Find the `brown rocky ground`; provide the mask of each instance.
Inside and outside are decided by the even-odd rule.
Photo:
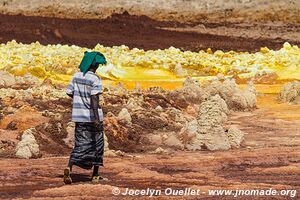
[[[134,47],[146,49],[162,49],[174,46],[182,49],[195,51],[208,48],[226,50],[249,51],[256,51],[265,46],[274,49],[280,48],[285,41],[300,45],[299,24],[300,4],[298,0],[287,1],[283,0],[242,0],[226,1],[218,0],[214,1],[206,0],[201,1],[193,0],[170,0],[166,1],[160,0],[129,1],[125,0],[88,0],[84,2],[77,0],[71,2],[59,0],[53,1],[41,0],[37,1],[27,0],[20,1],[14,0],[0,0],[0,22],[1,26],[0,35],[0,43],[14,39],[26,43],[38,41],[44,44],[72,44],[89,47],[93,47],[98,43],[108,46],[124,44],[132,48]]]
[[[65,18],[75,18],[103,19],[115,13],[119,14],[126,11],[134,15],[145,15],[157,20],[164,21],[197,22],[201,21],[218,22],[255,22],[259,21],[268,22],[274,22],[278,21],[299,23],[299,16],[300,2],[297,0],[236,0],[227,1],[221,0],[169,0],[142,0],[84,0],[86,1],[76,0],[69,1],[61,0],[50,1],[44,0],[0,0],[0,13],[7,14],[21,14],[31,16],[43,16]]]
[[[21,94],[17,95],[5,89],[0,91],[7,92],[7,97],[1,99],[1,109],[2,119],[0,125],[1,130],[0,193],[0,198],[5,199],[17,198],[50,199],[79,199],[118,199],[110,192],[115,187],[120,187],[122,192],[127,188],[137,189],[156,188],[164,189],[168,187],[177,188],[193,187],[206,192],[210,189],[295,189],[299,190],[300,140],[300,125],[299,116],[300,106],[283,103],[278,103],[277,95],[273,94],[264,95],[260,93],[257,99],[257,109],[242,113],[243,108],[237,106],[237,102],[230,99],[227,92],[220,94],[226,101],[231,111],[224,126],[229,129],[233,124],[245,133],[245,140],[239,149],[210,152],[204,148],[195,152],[187,151],[179,151],[174,148],[167,148],[169,144],[157,144],[153,147],[139,138],[151,135],[153,130],[158,133],[172,131],[179,132],[182,127],[182,114],[187,112],[192,116],[198,112],[189,107],[194,100],[196,105],[202,101],[207,102],[200,95],[206,90],[196,87],[191,81],[184,90],[178,89],[184,96],[176,95],[176,91],[165,92],[159,88],[153,88],[142,92],[134,91],[129,92],[120,87],[107,90],[103,98],[106,117],[106,133],[108,137],[109,148],[128,152],[115,155],[107,152],[105,160],[105,167],[100,171],[110,180],[96,185],[91,184],[89,180],[90,172],[75,168],[74,181],[73,186],[65,186],[62,182],[61,173],[67,162],[70,149],[64,139],[68,134],[68,121],[70,121],[70,99],[55,100],[61,94],[45,81],[41,86],[36,86],[40,92],[32,92],[35,98]],[[29,127],[35,127],[36,131],[34,135],[39,145],[42,158],[27,160],[14,158],[14,149],[22,132]],[[131,114],[131,126],[129,122],[128,116],[120,117],[120,111],[125,104]],[[172,119],[173,114],[167,110],[176,107],[184,112],[175,114],[178,118]],[[166,150],[162,152],[151,153],[157,146],[161,146]],[[167,124],[163,124],[163,116],[169,118]],[[46,91],[52,91],[54,95],[44,95]],[[161,111],[156,110],[158,105],[162,106]],[[223,196],[222,199],[231,199],[232,197]],[[286,197],[275,196],[279,199],[285,199]],[[163,111],[164,115],[158,116],[159,112]],[[200,197],[205,199],[209,197],[204,195]],[[138,96],[143,98],[139,103]],[[203,90],[197,94],[192,92]],[[158,199],[170,197],[155,197]],[[211,196],[208,198],[221,198]],[[14,92],[22,92],[18,89]],[[240,199],[248,199],[247,196]]]
[[[210,22],[196,22],[191,24],[166,21],[157,21],[145,16],[133,16],[126,13],[121,14],[117,14],[105,19],[66,19],[49,17],[29,16],[23,16],[19,15],[15,16],[4,15],[0,15],[0,22],[1,26],[0,35],[0,43],[4,43],[13,39],[23,43],[29,43],[38,41],[42,44],[72,44],[85,47],[93,47],[98,43],[106,46],[123,45],[128,45],[131,49],[135,47],[145,49],[164,49],[173,46],[185,50],[197,51],[209,48],[216,50],[257,51],[262,47],[266,46],[272,49],[280,49],[285,41],[298,45],[300,44],[299,31],[300,25],[292,23],[282,24],[282,22],[274,23],[252,23]]]
[[[62,182],[62,170],[67,163],[68,157],[49,157],[31,160],[13,159],[9,158],[0,160],[0,195],[1,199],[16,198],[49,199],[119,199],[111,193],[112,187],[119,187],[122,192],[127,188],[144,189],[148,187],[164,189],[168,187],[175,188],[193,187],[206,191],[210,189],[251,189],[255,188],[292,189],[300,190],[300,145],[300,136],[299,105],[280,104],[276,110],[269,105],[277,104],[275,95],[267,95],[258,98],[258,109],[250,113],[236,112],[230,118],[227,124],[237,124],[241,130],[246,131],[245,143],[241,149],[235,149],[227,151],[211,152],[206,151],[190,152],[175,151],[170,154],[127,154],[123,157],[105,157],[105,166],[101,171],[104,176],[109,178],[108,182],[103,182],[98,185],[94,185],[89,182],[90,172],[75,168],[74,181],[73,186],[65,186]],[[233,199],[229,196],[218,197],[202,195],[199,199]],[[290,197],[274,196],[276,197],[251,197],[250,199],[290,199]],[[171,197],[154,197],[154,199],[168,199]],[[249,199],[249,197],[245,196],[239,199]],[[121,199],[133,199],[126,196]],[[136,199],[143,199],[143,197],[136,197]],[[191,197],[185,199],[196,199]]]

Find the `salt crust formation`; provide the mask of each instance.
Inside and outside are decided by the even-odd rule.
[[[159,147],[163,148],[197,150],[201,149],[216,150],[226,150],[232,148],[239,148],[244,138],[244,134],[236,127],[231,127],[225,131],[224,126],[230,113],[234,111],[248,111],[256,108],[256,93],[253,84],[250,82],[244,91],[240,89],[233,79],[217,80],[201,85],[195,80],[191,78],[187,78],[184,82],[182,88],[170,91],[157,87],[150,88],[146,90],[137,89],[131,90],[127,90],[121,85],[114,87],[105,88],[103,95],[104,110],[106,115],[104,124],[106,134],[110,149],[126,151],[131,151],[137,148],[153,151]],[[30,81],[27,89],[23,89],[10,87],[8,88],[4,87],[0,88],[0,97],[4,103],[15,102],[19,105],[24,103],[36,105],[35,101],[44,106],[52,106],[51,110],[47,111],[43,110],[43,116],[48,117],[55,123],[59,123],[61,128],[65,130],[65,138],[61,138],[68,147],[72,147],[74,124],[66,122],[62,114],[70,111],[66,105],[66,101],[71,101],[66,95],[64,89],[59,89],[50,84],[45,84],[45,80],[43,83],[33,83],[37,86],[32,87]],[[27,153],[26,157],[36,156],[35,152],[26,147],[28,152],[31,152],[31,156]],[[13,75],[4,73],[7,78],[14,79]],[[0,77],[0,81],[11,84],[4,78]],[[60,112],[59,117],[52,113]]]
[[[279,100],[285,102],[293,104],[300,104],[300,82],[298,81],[293,81],[295,82],[290,82],[284,85],[282,89],[279,94]]]
[[[16,148],[16,155],[17,157],[29,159],[30,158],[36,158],[40,156],[39,152],[39,145],[38,145],[33,133],[36,130],[33,128],[29,129],[27,129],[27,130],[23,132],[21,140],[17,145]]]
[[[199,112],[197,118],[187,123],[185,127],[182,129],[180,134],[182,138],[184,138],[185,143],[185,147],[190,150],[195,150],[206,149],[214,151],[215,150],[227,150],[233,147],[235,148],[240,147],[241,142],[243,141],[244,133],[236,127],[232,127],[226,132],[223,126],[227,119],[227,115],[229,114],[229,110],[225,101],[217,94],[217,95],[211,97],[206,101],[200,104]]]

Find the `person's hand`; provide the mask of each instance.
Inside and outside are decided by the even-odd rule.
[[[101,120],[97,119],[95,121],[95,125],[99,132],[100,131],[102,130],[102,122],[99,121]]]

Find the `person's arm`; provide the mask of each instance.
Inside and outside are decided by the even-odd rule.
[[[66,93],[69,97],[73,98],[74,94],[74,77],[69,84],[66,90]]]
[[[102,88],[101,79],[98,77],[94,82],[92,86],[91,95],[91,105],[93,112],[93,113],[95,117],[95,124],[100,130],[101,128],[101,124],[103,119],[100,119],[99,112],[99,108],[102,108],[99,105],[99,96],[102,92]]]
[[[95,118],[95,123],[98,128],[100,126],[99,111],[98,113],[99,103],[99,94],[95,94],[97,95],[91,95],[91,105]]]

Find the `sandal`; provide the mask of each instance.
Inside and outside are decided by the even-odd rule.
[[[65,169],[64,170],[63,182],[66,184],[71,184],[72,182],[72,180],[70,174],[70,169],[67,168]]]
[[[97,183],[101,180],[106,181],[108,181],[108,178],[105,178],[99,175],[96,175],[92,177],[92,181],[93,183]]]

